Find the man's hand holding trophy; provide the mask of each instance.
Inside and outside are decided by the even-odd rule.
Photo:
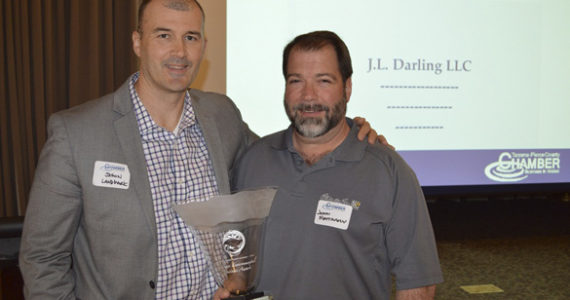
[[[208,260],[213,275],[218,285],[228,290],[233,295],[228,299],[271,299],[262,292],[254,292],[260,267],[263,248],[263,225],[268,215],[277,189],[270,187],[259,189],[242,191],[234,194],[215,196],[207,201],[175,205],[174,209],[184,221],[192,230]]]

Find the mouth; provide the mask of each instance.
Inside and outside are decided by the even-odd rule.
[[[185,64],[184,65],[178,64],[168,64],[164,65],[166,66],[168,70],[176,73],[185,72],[188,68],[189,66]]]
[[[326,112],[330,111],[328,107],[320,104],[311,104],[301,103],[303,104],[299,104],[294,107],[295,110],[300,112],[309,114],[314,113]]]
[[[169,67],[167,68],[178,70],[182,70],[187,68],[189,66],[185,65],[174,65],[170,64],[165,66]]]
[[[178,76],[184,75],[192,65],[190,62],[185,59],[181,59],[175,58],[177,59],[168,59],[168,60],[164,62],[164,66],[167,70],[167,71],[173,75]]]

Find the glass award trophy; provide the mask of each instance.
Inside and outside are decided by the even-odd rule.
[[[261,292],[254,292],[257,282],[260,268],[263,245],[263,224],[269,213],[277,188],[264,188],[252,190],[246,190],[234,194],[215,196],[204,202],[194,202],[173,206],[178,214],[191,229],[207,258],[213,274],[218,285],[228,290],[233,295],[228,299],[272,299]]]

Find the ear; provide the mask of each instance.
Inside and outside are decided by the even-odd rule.
[[[140,51],[141,35],[139,31],[135,30],[132,34],[132,42],[133,50],[138,57],[140,57]]]
[[[352,89],[352,84],[351,77],[350,77],[346,80],[345,85],[345,93],[346,101],[348,102],[350,100]]]

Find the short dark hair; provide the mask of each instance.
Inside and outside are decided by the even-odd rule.
[[[142,22],[144,11],[146,7],[152,0],[142,0],[139,6],[138,10],[138,14],[137,25],[136,30],[140,32],[141,30]],[[199,8],[201,12],[203,20],[202,21],[204,25],[205,19],[205,13],[202,7],[198,1],[196,0],[192,0]],[[186,1],[182,0],[173,0],[171,1],[178,2],[187,2],[187,0]]]
[[[350,54],[348,48],[339,36],[333,32],[329,31],[313,31],[296,37],[285,46],[283,53],[283,74],[286,78],[287,74],[288,61],[291,51],[295,49],[308,51],[319,50],[328,45],[331,45],[334,49],[337,55],[338,66],[342,77],[343,83],[346,83],[346,80],[351,77],[353,72]]]

